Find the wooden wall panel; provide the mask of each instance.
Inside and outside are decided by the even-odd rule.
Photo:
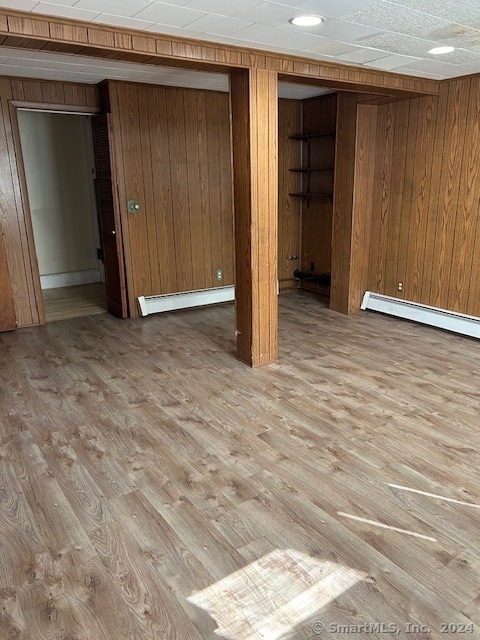
[[[31,221],[24,185],[21,151],[14,121],[14,109],[10,106],[11,101],[24,101],[30,105],[39,107],[46,101],[57,100],[60,107],[72,106],[78,108],[96,106],[97,93],[95,87],[70,83],[0,78],[0,156],[1,160],[0,183],[0,224],[4,233],[8,268],[14,300],[16,318],[19,327],[38,324],[43,321],[42,306],[39,301],[41,294],[39,284],[38,267],[35,252]]]
[[[439,97],[427,97],[378,107],[376,157],[380,179],[375,183],[374,204],[368,287],[374,291],[456,311],[480,316],[479,278],[480,268],[480,243],[477,238],[479,228],[480,202],[478,195],[480,187],[480,81],[475,76],[442,83]],[[398,282],[403,282],[403,292],[398,292]]]
[[[109,82],[109,94],[119,174],[119,194],[126,252],[127,287],[132,315],[137,315],[137,297],[234,284],[233,222],[229,100],[228,94],[207,91],[116,82]],[[137,214],[129,214],[126,209],[127,199],[138,199],[142,210]],[[216,269],[223,269],[223,280],[216,280]]]
[[[285,291],[297,287],[297,282],[293,276],[294,269],[300,268],[301,247],[300,238],[302,199],[288,194],[298,190],[299,175],[291,171],[292,168],[300,168],[302,160],[301,145],[298,141],[289,139],[289,136],[302,132],[302,100],[279,99],[279,153],[278,230],[278,274],[280,291]],[[297,256],[296,260],[291,260],[288,256]]]
[[[359,104],[357,108],[357,132],[356,137],[355,160],[354,192],[352,214],[350,257],[349,256],[350,272],[348,290],[348,313],[354,313],[359,312],[364,293],[367,289],[369,266],[369,254],[372,228],[374,184],[378,181],[378,169],[375,161],[376,155],[377,107],[372,105],[367,106]]]
[[[0,332],[14,329],[16,326],[16,321],[14,303],[10,277],[8,269],[3,232],[0,227]]]
[[[354,192],[355,170],[355,150],[357,131],[357,110],[358,96],[354,94],[346,94],[342,92],[338,94],[336,153],[334,192],[334,206],[332,228],[332,277],[330,299],[330,309],[344,313],[349,313],[348,295],[349,290],[351,265],[350,261],[352,230],[352,216]]]

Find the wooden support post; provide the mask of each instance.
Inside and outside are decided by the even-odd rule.
[[[347,314],[359,312],[363,295],[367,287],[373,188],[375,180],[375,151],[377,107],[372,105],[366,106],[358,104],[358,98],[355,94],[339,93],[337,105],[337,129],[333,219],[332,234],[332,281],[330,303],[330,309]]]
[[[236,293],[237,353],[240,359],[253,367],[273,363],[277,357],[278,294],[277,265],[277,235],[278,161],[277,157],[278,135],[278,116],[277,71],[262,69],[244,69],[231,72],[231,104],[232,118],[234,205],[235,215]]]

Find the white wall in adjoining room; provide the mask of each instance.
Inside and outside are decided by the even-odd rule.
[[[85,281],[99,281],[101,277],[96,252],[99,242],[93,183],[93,154],[91,146],[91,129],[89,116],[38,111],[18,110],[18,119],[36,249],[43,288],[68,284],[78,284]],[[50,277],[54,274],[73,274],[59,279]]]

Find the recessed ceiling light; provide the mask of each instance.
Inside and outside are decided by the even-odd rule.
[[[449,53],[454,51],[456,47],[450,46],[439,46],[441,47],[436,47],[429,50],[428,52],[429,54],[438,55]]]
[[[314,26],[320,24],[324,22],[325,18],[321,16],[309,15],[303,15],[292,18],[289,22],[297,26]]]

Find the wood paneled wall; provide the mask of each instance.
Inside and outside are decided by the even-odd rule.
[[[122,221],[130,313],[137,314],[137,297],[200,289],[234,284],[233,222],[229,98],[227,93],[116,82],[108,82],[109,100],[116,153],[119,196]],[[140,213],[127,213],[127,202],[131,198],[140,202]],[[223,269],[223,281],[216,280],[217,269]]]
[[[333,132],[332,136],[313,138],[310,143],[311,153],[311,166],[323,170],[311,173],[310,178],[310,192],[331,192],[332,196],[316,196],[308,200],[302,199],[301,271],[322,274],[331,271],[332,252],[331,248],[332,238],[333,183],[335,163],[335,138],[337,115],[337,94],[333,93],[309,99],[303,101],[303,126],[302,133]],[[307,280],[302,286],[315,289],[315,285],[309,284]],[[302,141],[303,149],[306,153],[306,143]]]
[[[19,327],[37,324],[42,321],[42,315],[37,303],[40,294],[39,287],[37,262],[35,254],[31,221],[20,173],[22,164],[20,148],[13,119],[14,111],[10,106],[10,101],[21,101],[34,106],[45,103],[74,110],[83,107],[98,107],[97,92],[94,86],[44,81],[0,78],[0,226],[4,232],[8,268],[14,300],[16,318]]]
[[[374,291],[464,313],[480,316],[480,137],[480,78],[473,76],[441,84],[440,96],[422,98],[378,107],[376,147],[367,161],[375,161],[377,178],[373,195],[373,213],[368,288]],[[398,283],[404,284],[400,292]]]
[[[300,258],[301,254],[300,239],[302,199],[288,195],[298,189],[299,175],[291,171],[291,169],[301,167],[302,159],[302,152],[301,145],[297,140],[292,140],[288,137],[302,132],[302,101],[289,99],[279,99],[279,178],[278,209],[279,226],[278,231],[279,236],[278,245],[278,273],[280,292],[297,287],[297,282],[293,276],[294,270],[300,267]],[[292,260],[290,256],[298,256]]]

